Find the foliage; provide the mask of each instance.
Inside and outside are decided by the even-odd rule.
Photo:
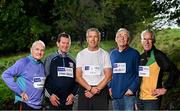
[[[85,32],[88,28],[93,27],[97,27],[100,31],[104,33],[104,39],[107,40],[114,38],[116,30],[121,27],[126,27],[134,33],[137,30],[142,27],[144,27],[153,20],[154,9],[150,0],[143,1],[139,0],[86,0],[66,0],[68,1],[60,0],[29,0],[31,1],[23,0],[1,0],[0,5],[0,40],[2,44],[0,46],[0,51],[1,55],[6,54],[23,51],[27,50],[30,46],[33,41],[40,39],[44,41],[48,46],[56,36],[61,32],[67,32],[71,35],[73,40],[80,41],[81,48],[85,39]]]
[[[21,0],[17,0],[9,1],[8,0],[4,2],[4,3],[0,8],[0,40],[2,44],[1,43],[0,50],[1,54],[8,54],[10,50],[11,51],[13,52],[22,51],[28,48],[29,48],[29,44],[38,39],[43,35],[41,34],[48,33],[51,29],[51,27],[42,22],[37,16],[29,16],[27,13],[27,12],[24,7],[26,2],[25,2]]]
[[[113,18],[113,14],[112,13],[114,10],[111,0],[102,0],[98,1],[88,0],[70,0],[66,1],[62,0],[58,0],[54,2],[54,4],[55,8],[52,11],[53,15],[56,16],[57,20],[54,23],[58,30],[63,31],[69,31],[71,34],[74,40],[80,39],[80,45],[82,46],[83,44],[85,31],[90,27],[95,27],[102,28],[106,25],[109,24],[110,20]]]
[[[153,0],[153,5],[155,9],[154,10],[156,14],[155,18],[157,19],[157,20],[153,22],[154,27],[161,29],[161,28],[166,27],[164,28],[169,27],[177,27],[177,29],[180,25],[180,1],[178,0]]]
[[[156,13],[157,14],[164,14],[168,16],[166,16],[169,20],[173,19],[178,18],[180,19],[179,17],[180,15],[180,1],[178,0],[152,0],[154,1],[153,3],[155,7]],[[176,21],[179,23],[180,23],[180,21]]]

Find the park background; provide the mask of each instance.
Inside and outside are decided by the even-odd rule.
[[[0,75],[17,60],[28,55],[31,44],[36,40],[42,39],[46,45],[46,53],[44,58],[56,51],[57,48],[55,44],[57,36],[60,32],[65,32],[70,34],[72,38],[72,44],[70,52],[75,59],[77,52],[86,47],[85,35],[87,28],[96,27],[101,31],[102,40],[101,47],[108,51],[117,46],[114,40],[116,31],[120,28],[123,27],[127,28],[131,33],[131,41],[130,46],[136,49],[141,53],[143,52],[140,42],[140,32],[148,28],[153,29],[156,33],[156,47],[163,51],[175,63],[180,71],[180,1],[178,0],[0,0]],[[176,110],[180,109],[180,86],[180,80],[176,83],[176,87],[168,91],[168,92],[163,98],[161,109],[165,109]],[[13,109],[14,94],[4,83],[0,77],[0,109]],[[168,79],[166,75],[163,79],[164,80]]]

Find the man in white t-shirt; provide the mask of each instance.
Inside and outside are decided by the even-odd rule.
[[[88,29],[86,33],[86,37],[88,45],[88,47],[79,52],[76,59],[76,79],[77,81],[80,85],[79,95],[78,104],[78,109],[81,110],[107,110],[108,108],[108,102],[109,96],[107,84],[111,80],[112,76],[112,72],[110,58],[108,52],[99,47],[101,37],[99,36],[101,35],[97,28],[91,28],[89,29]]]

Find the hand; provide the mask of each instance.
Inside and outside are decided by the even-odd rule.
[[[69,105],[73,104],[74,99],[74,95],[72,94],[71,94],[67,97],[66,101],[66,105]]]
[[[92,87],[91,91],[90,92],[94,95],[100,93],[100,89],[97,87]]]
[[[87,98],[89,98],[93,97],[93,94],[87,90],[86,90],[84,94]]]
[[[167,89],[163,88],[159,88],[154,90],[153,89],[152,96],[153,96],[157,97],[163,95],[167,92]]]
[[[126,96],[130,96],[134,94],[133,93],[130,89],[128,89],[125,94]]]
[[[49,99],[50,99],[50,101],[52,105],[57,107],[60,103],[59,100],[59,98],[54,94],[52,94]]]
[[[24,92],[22,93],[21,94],[22,101],[27,101],[28,99],[28,95]]]

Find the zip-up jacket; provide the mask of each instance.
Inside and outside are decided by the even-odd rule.
[[[15,104],[17,101],[21,101],[24,102],[31,107],[36,109],[40,109],[42,104],[43,94],[44,96],[44,90],[43,90],[45,78],[44,66],[41,61],[39,61],[35,60],[30,54],[30,56],[23,58],[19,60],[13,65],[3,72],[2,77],[2,78],[9,88],[15,92]],[[25,92],[28,96],[28,100],[26,101],[22,101],[21,94],[23,92]],[[14,77],[16,77],[17,78],[15,82]]]
[[[70,94],[76,95],[78,87],[76,81],[75,83],[75,78],[76,66],[74,60],[67,54],[62,54],[58,52],[55,53],[46,58],[45,63],[45,70],[47,77],[45,84],[46,91],[45,92],[47,97],[49,97],[53,94],[57,95],[60,99],[60,103],[65,104],[67,96]],[[58,73],[59,70],[66,70],[63,68],[69,68],[73,69],[73,76],[70,77],[66,76],[59,76]]]
[[[154,78],[150,80],[149,79],[150,83],[146,83],[144,79],[144,82],[142,81],[144,77],[140,77],[141,83],[140,88],[140,92],[141,94],[142,90],[146,90],[144,92],[148,91],[145,88],[150,87],[148,86],[154,84],[155,88],[160,88],[164,87],[165,89],[169,89],[175,86],[176,81],[177,81],[180,74],[180,73],[176,67],[167,57],[164,53],[157,49],[156,49],[154,45],[153,47],[150,51],[146,52],[144,52],[141,56],[141,61],[140,65],[143,66],[149,66],[151,71],[152,72],[154,73],[150,73],[151,78],[153,76]],[[168,77],[167,81],[164,82],[164,84],[162,84],[162,79],[164,75],[164,72],[168,72]],[[143,89],[141,89],[142,87],[142,83],[144,83]],[[156,80],[156,83],[153,83],[154,80]],[[157,63],[157,65],[153,65],[156,63]],[[144,95],[146,95],[145,93]],[[147,78],[146,79],[147,81]]]

